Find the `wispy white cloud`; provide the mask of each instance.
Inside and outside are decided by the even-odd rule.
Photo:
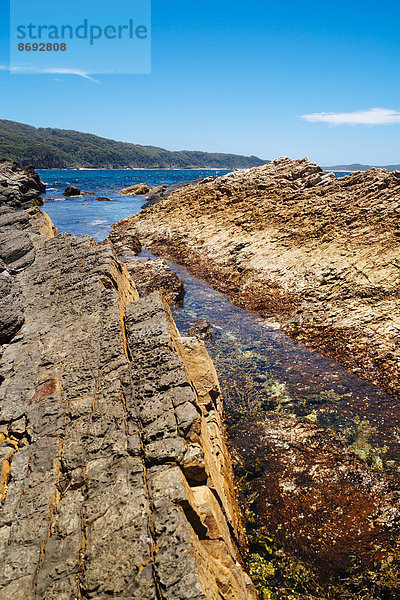
[[[83,71],[77,69],[65,68],[45,68],[40,71],[44,73],[55,74],[69,74],[76,75],[96,83],[100,82],[96,80]]]
[[[308,114],[302,115],[300,118],[308,122],[321,122],[333,125],[355,125],[359,124],[372,125],[378,125],[400,123],[400,112],[394,109],[376,108],[371,108],[371,109],[352,112],[342,113],[325,112]]]
[[[46,68],[31,66],[13,66],[9,67],[4,65],[0,65],[0,70],[4,70],[16,73],[18,72],[23,73],[31,72],[33,74],[48,74],[71,75],[76,75],[98,84],[100,82],[89,75],[85,72],[81,70],[73,68]]]

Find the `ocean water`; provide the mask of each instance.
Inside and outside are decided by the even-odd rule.
[[[47,186],[47,192],[44,196],[46,203],[44,208],[60,231],[81,235],[90,234],[98,241],[103,241],[107,236],[110,228],[113,223],[128,216],[138,213],[145,203],[143,197],[137,196],[122,196],[121,190],[126,187],[144,182],[151,187],[163,184],[172,185],[180,182],[202,178],[212,175],[223,175],[230,171],[224,170],[140,170],[38,170],[39,174]],[[83,197],[63,199],[63,192],[68,185],[77,185],[83,193],[93,194]],[[94,199],[99,196],[108,197],[113,202],[99,202]]]

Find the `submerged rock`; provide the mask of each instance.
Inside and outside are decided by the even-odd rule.
[[[64,192],[64,196],[69,197],[75,196],[79,196],[81,195],[81,191],[78,187],[71,185],[66,188]]]
[[[308,421],[281,415],[273,415],[262,420],[251,420],[230,430],[237,455],[235,467],[243,489],[251,556],[251,572],[260,587],[267,587],[280,598],[290,600],[293,589],[301,586],[303,593],[302,598],[378,598],[395,600],[398,594],[399,566],[396,558],[399,538],[400,506],[400,483],[378,470],[372,470],[354,457],[334,434]]]
[[[95,201],[106,202],[112,202],[113,200],[107,197],[97,197],[96,196]]]
[[[212,335],[213,329],[211,324],[207,321],[203,319],[199,319],[192,323],[186,334],[192,336],[196,336],[200,339],[207,340],[212,340]]]

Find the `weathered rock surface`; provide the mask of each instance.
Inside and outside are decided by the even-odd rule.
[[[277,321],[285,331],[336,359],[363,377],[371,380],[398,397],[400,386],[400,345],[399,258],[400,173],[374,169],[337,179],[306,159],[296,160],[281,158],[261,167],[232,173],[203,184],[187,186],[136,215],[115,224],[114,232],[138,235],[144,246],[188,266],[196,273],[206,278],[241,304]]]
[[[27,167],[20,169],[16,163],[5,161],[0,161],[0,206],[7,206],[13,208],[26,208],[33,205],[42,205],[44,201],[40,199],[40,194],[46,192],[46,187],[32,167]]]
[[[66,188],[64,192],[64,196],[67,197],[79,196],[81,195],[81,191],[77,186],[71,185]]]
[[[25,262],[13,274],[24,319],[20,329],[3,349],[0,365],[0,596],[1,600],[70,600],[74,598],[150,600],[256,599],[253,586],[241,566],[237,547],[242,541],[241,525],[221,418],[221,398],[215,370],[202,342],[196,338],[180,338],[168,309],[157,292],[140,300],[125,265],[117,260],[110,243],[97,244],[89,236],[56,235],[43,214],[30,211],[12,217],[21,250],[15,251],[5,244],[10,269],[2,261],[1,266],[7,273],[21,259]]]
[[[121,257],[137,256],[142,250],[142,246],[137,236],[128,234],[121,235],[116,231],[112,231],[109,235],[109,239],[113,246],[118,256]]]
[[[146,198],[149,203],[145,206],[150,206],[169,196],[173,193],[188,186],[196,185],[213,181],[216,177],[210,176],[211,177],[197,179],[184,182],[180,182],[175,184],[169,185],[163,185],[151,188]]]
[[[144,183],[140,183],[132,186],[129,186],[121,190],[121,194],[124,195],[146,195],[150,190],[149,186],[148,185]]]
[[[180,304],[184,301],[185,291],[184,282],[170,269],[165,261],[161,259],[156,259],[145,258],[136,260],[128,261],[126,263],[129,272],[134,282],[140,296],[145,296],[154,291],[160,291],[168,304],[172,305],[176,304]]]

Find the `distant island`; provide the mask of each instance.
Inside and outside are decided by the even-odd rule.
[[[0,120],[0,159],[16,161],[21,167],[32,164],[38,169],[103,168],[107,169],[130,168],[178,168],[182,169],[197,168],[214,168],[223,169],[248,168],[264,164],[268,161],[252,156],[194,151],[169,151],[162,148],[115,141],[79,131],[45,128],[38,128],[8,120]]]
[[[380,168],[385,169],[389,171],[395,171],[400,170],[400,164],[394,165],[379,166],[371,165],[367,165],[356,163],[352,164],[344,165],[338,165],[326,167],[323,167],[324,170],[329,171],[366,171],[372,168]]]

